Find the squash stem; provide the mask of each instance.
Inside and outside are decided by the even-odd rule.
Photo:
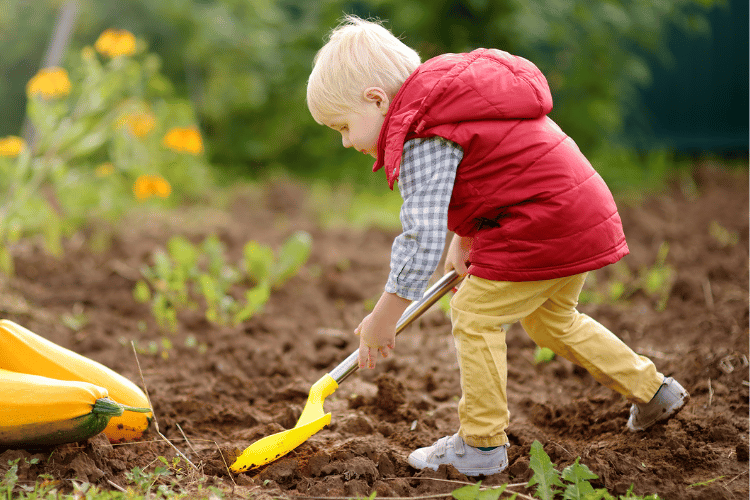
[[[152,408],[134,407],[127,406],[125,405],[120,405],[123,407],[123,411],[137,412],[140,413],[148,413],[152,412]]]
[[[108,398],[98,398],[92,406],[92,413],[103,415],[114,416],[121,416],[124,410],[123,406],[116,402]]]

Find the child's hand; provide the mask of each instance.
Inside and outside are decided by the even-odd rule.
[[[392,293],[384,292],[375,307],[372,313],[365,317],[355,330],[355,334],[360,335],[360,343],[358,360],[360,368],[374,368],[378,352],[384,357],[388,357],[390,351],[394,349],[397,323],[406,308],[411,302]]]
[[[468,272],[469,257],[472,245],[473,238],[464,237],[454,234],[453,238],[446,253],[446,257],[444,267],[444,272],[447,273],[454,269],[460,276],[465,276]]]
[[[395,325],[387,324],[380,324],[373,318],[373,314],[366,316],[355,330],[355,334],[360,335],[359,360],[359,368],[374,368],[376,363],[377,351],[385,358],[388,357],[390,350],[395,349]]]

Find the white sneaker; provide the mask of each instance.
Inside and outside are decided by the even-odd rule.
[[[665,377],[662,385],[649,403],[643,404],[632,404],[630,411],[630,415],[627,426],[630,431],[641,431],[646,429],[660,421],[666,420],[677,414],[690,399],[688,392],[676,381],[671,377]]]
[[[475,447],[470,446],[456,433],[452,436],[443,437],[431,446],[417,449],[408,456],[408,463],[415,468],[420,469],[429,468],[436,471],[441,464],[451,464],[460,472],[468,476],[491,475],[502,471],[508,466],[507,451],[508,444],[502,445],[490,451],[483,451]]]

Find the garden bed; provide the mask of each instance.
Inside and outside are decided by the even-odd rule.
[[[142,213],[116,229],[109,245],[97,250],[84,237],[67,240],[62,258],[51,257],[31,244],[15,248],[15,276],[0,283],[1,316],[112,368],[142,385],[131,340],[139,347],[138,359],[161,433],[198,467],[194,472],[183,460],[178,484],[168,487],[197,494],[200,488],[219,487],[230,498],[255,495],[262,498],[368,496],[375,490],[379,496],[411,497],[453,491],[465,477],[450,468],[419,473],[405,462],[409,452],[457,430],[456,405],[460,390],[449,320],[437,306],[399,336],[394,355],[378,363],[377,369],[357,372],[325,401],[333,422],[287,456],[259,469],[231,476],[225,462],[256,440],[295,425],[312,384],[359,345],[352,332],[379,295],[387,275],[391,243],[396,230],[323,228],[311,214],[303,185],[286,181],[272,183],[261,193],[238,194],[227,210],[186,209],[166,215]],[[531,476],[528,457],[531,443],[538,439],[559,469],[579,458],[600,478],[591,483],[615,493],[657,494],[668,499],[747,499],[748,495],[748,172],[733,173],[706,165],[662,195],[619,205],[631,253],[621,267],[597,272],[590,297],[605,284],[651,271],[666,269],[666,294],[640,287],[624,300],[594,300],[579,306],[639,352],[652,358],[661,371],[678,379],[693,396],[687,407],[667,424],[637,435],[625,431],[629,405],[622,397],[597,384],[587,372],[559,358],[539,365],[533,362],[534,345],[517,324],[508,333],[510,428],[509,467],[503,473],[483,479],[483,485],[526,482]],[[276,248],[297,229],[312,235],[312,255],[300,272],[272,294],[263,311],[237,327],[212,325],[199,311],[180,312],[176,333],[160,331],[147,305],[134,301],[133,288],[153,252],[176,233],[195,241],[216,233],[236,259],[247,241],[254,240]],[[37,464],[19,463],[19,482],[32,485],[41,474],[50,474],[66,492],[75,481],[93,483],[104,489],[128,488],[135,466],[153,477],[161,455],[171,463],[177,452],[152,429],[142,442],[111,446],[102,437],[45,450],[6,450],[0,454],[0,478],[13,458],[38,458]],[[660,269],[653,267],[665,242],[669,247]],[[156,481],[169,485],[174,475]]]

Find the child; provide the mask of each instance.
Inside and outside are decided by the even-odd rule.
[[[447,229],[455,233],[447,251],[444,268],[466,276],[451,302],[451,316],[460,369],[462,397],[458,404],[459,432],[413,452],[407,460],[416,469],[449,464],[469,476],[496,474],[507,467],[508,426],[506,349],[504,325],[518,321],[536,343],[587,369],[596,380],[633,401],[627,427],[635,432],[676,415],[690,397],[677,381],[658,372],[651,360],[636,354],[605,327],[575,309],[587,272],[616,262],[628,253],[618,211],[606,185],[570,138],[547,116],[553,105],[546,79],[531,62],[499,50],[478,49],[469,53],[440,55],[421,64],[418,54],[377,23],[348,15],[317,54],[307,87],[307,103],[314,120],[341,133],[343,147],[352,147],[375,158],[374,171],[384,168],[391,190],[396,180],[404,201],[400,212],[403,231],[393,242],[390,273],[383,293],[372,312],[358,325],[360,367],[374,368],[378,351],[385,358],[395,346],[395,325],[410,301],[420,298],[442,256]]]

